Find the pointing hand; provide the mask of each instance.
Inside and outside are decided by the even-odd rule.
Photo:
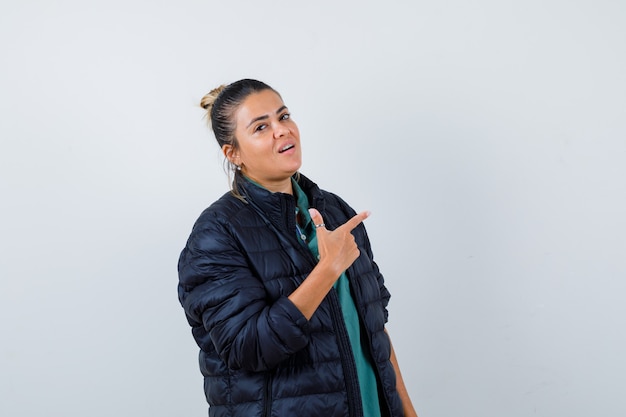
[[[308,209],[312,220],[316,228],[317,241],[320,258],[320,263],[326,263],[336,272],[337,278],[358,258],[360,252],[351,231],[366,219],[370,215],[369,211],[362,212],[354,216],[345,223],[334,230],[330,231],[325,228],[323,219],[320,213],[315,209]]]

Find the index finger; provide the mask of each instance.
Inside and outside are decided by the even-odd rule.
[[[369,217],[371,213],[370,211],[366,211],[359,213],[354,216],[341,226],[346,228],[350,231],[352,230],[365,220],[365,219]]]

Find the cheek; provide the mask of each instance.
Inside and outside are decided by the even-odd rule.
[[[241,158],[244,162],[248,160],[248,165],[253,164],[259,161],[259,157],[261,157],[264,155],[270,154],[272,151],[271,143],[265,143],[265,141],[252,141],[245,143],[245,146],[240,146],[239,150],[239,154]]]
[[[294,135],[299,141],[300,137],[300,134],[298,126],[294,123],[293,124],[290,128],[292,135]]]

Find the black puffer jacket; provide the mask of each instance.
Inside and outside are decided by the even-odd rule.
[[[333,288],[308,322],[288,297],[314,268],[316,261],[309,250],[297,240],[295,232],[295,199],[292,195],[267,191],[244,180],[241,189],[245,202],[227,193],[203,212],[197,221],[179,260],[179,298],[192,328],[193,335],[201,349],[200,363],[210,416],[353,417],[362,415],[356,370],[337,296]],[[401,402],[395,388],[395,374],[390,361],[390,342],[384,330],[389,295],[373,258],[364,226],[360,225],[353,232],[362,253],[347,272],[354,298],[372,356],[380,386],[383,416],[402,416]],[[356,213],[340,197],[322,190],[301,174],[298,181],[312,205],[322,213],[327,229],[332,230],[345,222]]]

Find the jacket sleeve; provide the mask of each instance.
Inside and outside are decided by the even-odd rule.
[[[202,222],[197,222],[179,260],[179,298],[197,339],[203,334],[206,343],[212,343],[219,355],[229,368],[253,371],[264,371],[272,368],[306,346],[308,342],[308,321],[286,296],[270,302],[262,282],[250,267],[245,254],[225,224],[214,217]]]
[[[378,267],[378,266],[374,260],[368,235],[363,225],[360,225],[363,227],[364,239],[365,244],[363,245],[365,250],[366,255],[371,263],[372,264],[372,268],[375,272],[377,279],[381,296],[381,300],[384,310],[384,320],[387,324],[389,315],[388,310],[388,306],[391,295],[384,283],[384,279]]]

